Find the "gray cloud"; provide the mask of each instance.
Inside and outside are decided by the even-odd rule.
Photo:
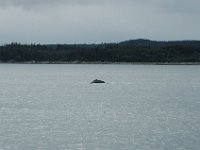
[[[120,0],[0,0],[0,6],[13,6],[30,7],[43,5],[44,6],[52,5],[67,4],[95,4],[99,3],[97,4],[106,3],[111,3],[120,2]],[[128,0],[123,0],[126,1],[130,1]]]
[[[121,4],[136,5],[140,5],[140,7],[146,6],[151,7],[155,9],[160,9],[161,11],[176,12],[184,12],[186,13],[191,12],[195,12],[195,13],[200,11],[199,6],[200,8],[200,1],[198,0],[122,0],[124,1],[120,0],[0,0],[0,7],[6,7],[10,6],[19,7],[27,9],[33,9],[37,7],[43,8],[51,6],[54,7],[60,5],[91,5],[96,4],[94,5],[109,4],[114,5],[118,4],[123,5]]]
[[[1,39],[0,43],[6,43],[15,41],[24,43],[28,42],[43,43],[78,43],[109,42],[121,41],[121,40],[137,38],[147,38],[155,40],[171,40],[194,39],[200,39],[199,31],[200,22],[199,18],[200,12],[199,8],[200,4],[200,0],[0,0],[0,18],[1,22],[0,27],[0,33]]]
[[[171,10],[171,12],[186,13],[190,13],[194,12],[195,13],[200,12],[200,8],[199,10],[200,5],[200,1],[198,0],[168,0],[160,2],[161,9],[162,8],[170,12]]]
[[[135,0],[136,1],[141,5],[145,5],[161,11],[171,12],[184,13],[189,13],[193,12],[195,13],[199,13],[200,11],[199,6],[200,8],[200,1],[198,0],[139,0],[141,1]]]
[[[49,5],[62,4],[67,2],[64,0],[0,0],[0,4],[1,4],[0,6],[4,7],[7,6],[14,6],[26,8],[26,7],[31,8],[29,7],[42,6]],[[73,2],[71,1],[73,0],[68,0],[69,3]]]

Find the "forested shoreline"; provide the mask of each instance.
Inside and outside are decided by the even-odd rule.
[[[140,39],[138,40],[131,40],[118,43],[113,43],[91,44],[61,44],[47,45],[31,44],[29,45],[17,43],[13,43],[0,46],[0,62],[5,63],[9,62],[13,63],[22,62],[31,62],[35,63],[40,62],[47,62],[51,63],[62,62],[80,62],[78,63],[85,62],[91,63],[94,62],[114,62],[118,63],[122,62],[133,63],[138,63],[142,62],[151,63],[155,62],[166,63],[196,62],[200,62],[200,41],[171,41],[167,42],[157,41],[153,41]]]

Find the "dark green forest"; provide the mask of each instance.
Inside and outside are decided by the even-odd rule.
[[[13,43],[0,46],[0,61],[3,62],[13,62],[11,63],[20,62],[47,62],[51,63],[56,62],[92,62],[159,62],[163,63],[172,62],[200,62],[200,41],[153,41],[141,39],[136,40],[131,40],[118,43],[113,43],[91,44],[63,44],[47,45],[31,44],[29,45],[17,43]]]

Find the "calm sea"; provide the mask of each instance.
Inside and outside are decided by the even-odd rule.
[[[168,65],[64,65],[34,65],[12,64],[0,64],[0,150],[200,150],[200,66]],[[93,79],[101,79],[107,82],[107,84],[89,84]]]

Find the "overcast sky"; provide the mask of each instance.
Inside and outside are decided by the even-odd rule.
[[[130,39],[144,38],[154,40],[200,40],[200,0],[0,0],[0,44],[10,43],[10,42],[33,43],[40,43],[44,44],[51,43],[90,43],[113,42],[117,42]]]

